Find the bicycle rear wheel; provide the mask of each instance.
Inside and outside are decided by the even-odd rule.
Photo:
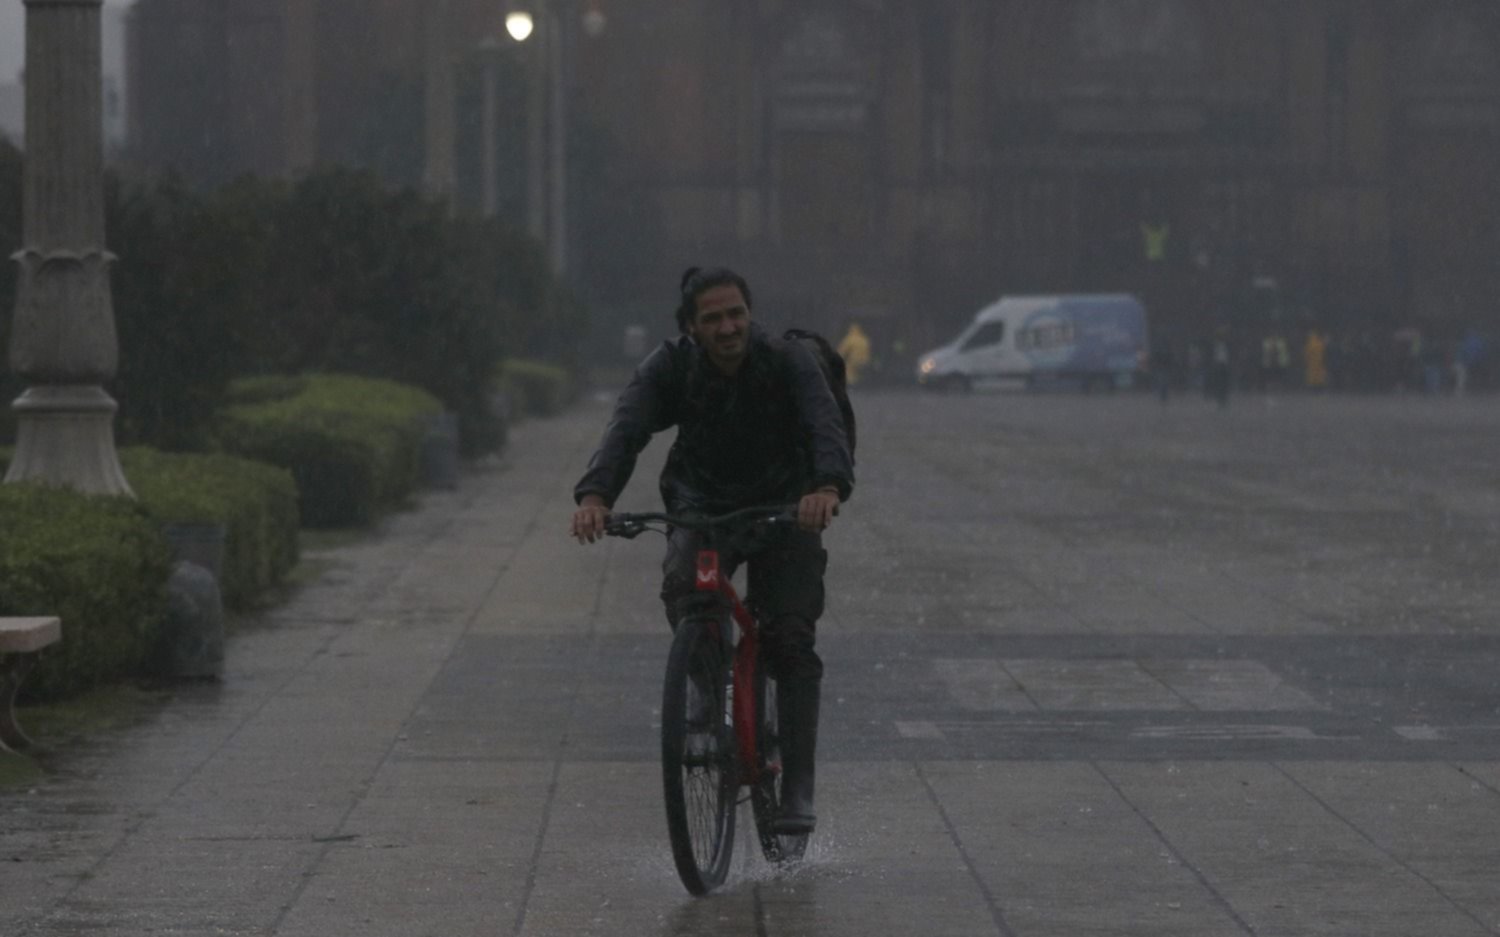
[[[718,620],[697,617],[679,622],[668,660],[662,707],[662,760],[667,824],[674,860],[683,885],[694,895],[703,895],[724,882],[732,855],[736,807],[739,782],[729,718],[730,645]]]
[[[780,745],[775,681],[769,678],[761,661],[756,665],[754,684],[756,706],[757,756],[760,762],[757,782],[751,787],[751,806],[762,851],[768,862],[779,863],[800,860],[804,856],[808,839],[807,834],[789,836],[776,834],[771,827],[781,808],[782,759]]]

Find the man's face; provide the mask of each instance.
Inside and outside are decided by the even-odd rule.
[[[748,349],[750,312],[740,289],[733,284],[710,288],[697,297],[696,310],[690,330],[693,337],[717,366],[727,371],[733,371],[744,357]]]

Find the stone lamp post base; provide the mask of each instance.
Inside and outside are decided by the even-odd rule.
[[[88,494],[134,495],[120,467],[114,441],[113,418],[118,406],[101,387],[92,385],[45,385],[29,387],[11,406],[18,416],[16,451],[4,482],[34,481],[69,487]]]

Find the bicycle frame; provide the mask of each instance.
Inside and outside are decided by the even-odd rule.
[[[751,524],[795,524],[797,505],[772,505],[740,509],[718,517],[674,516],[660,513],[612,514],[605,523],[605,534],[630,539],[650,530],[670,536],[674,527],[708,534],[695,554],[695,590],[700,596],[710,592],[719,611],[727,607],[727,616],[695,611],[693,619],[678,623],[667,665],[662,708],[662,747],[668,834],[679,875],[691,894],[702,895],[723,883],[734,835],[734,817],[739,805],[749,802],[765,859],[775,864],[803,857],[808,836],[777,834],[773,828],[780,811],[780,763],[769,760],[774,751],[760,751],[763,740],[768,746],[780,726],[771,722],[773,699],[757,700],[757,688],[768,691],[766,676],[759,672],[759,622],[740,598],[721,562],[721,548],[735,550],[738,539],[721,540],[720,529],[739,520]],[[692,655],[702,648],[734,640],[733,626],[739,626],[726,686],[728,727],[736,738],[713,747],[710,766],[703,755],[688,756],[688,724],[683,710],[691,707],[689,680],[700,682],[706,675],[694,676]],[[713,830],[695,830],[687,802],[689,794],[684,775],[705,768],[717,769],[708,789],[691,794],[700,820],[712,813]],[[712,736],[722,739],[722,726]],[[712,838],[702,843],[700,832]],[[748,789],[742,800],[738,789]]]
[[[740,782],[742,786],[759,783],[762,774],[757,751],[756,731],[755,670],[758,665],[758,627],[754,617],[741,600],[728,577],[721,575],[718,551],[704,548],[697,555],[696,587],[698,591],[715,593],[728,601],[732,618],[741,632],[736,648],[732,669],[733,712],[732,719],[738,745]]]

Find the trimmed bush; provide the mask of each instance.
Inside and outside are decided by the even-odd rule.
[[[235,379],[229,386],[226,393],[226,403],[230,405],[239,405],[274,402],[291,398],[303,393],[307,389],[308,379],[303,376],[277,375],[262,375]]]
[[[397,503],[415,488],[419,475],[421,447],[426,420],[442,411],[441,403],[426,391],[392,382],[344,375],[308,375],[301,391],[286,397],[227,407],[220,417],[217,434],[225,451],[280,466],[292,472],[299,492],[302,523],[314,528],[368,524],[386,507]],[[230,389],[231,400],[241,392],[238,381]]]
[[[217,523],[226,526],[224,566],[220,586],[227,606],[246,609],[293,568],[299,558],[297,491],[292,475],[284,468],[224,454],[164,453],[141,446],[120,450],[121,465],[144,510],[160,525],[175,523]],[[0,446],[0,476],[13,458],[13,449]]]
[[[519,359],[507,359],[500,368],[498,379],[501,389],[509,396],[514,413],[542,417],[555,415],[575,399],[576,390],[570,373],[563,367],[538,361]]]
[[[125,475],[150,515],[161,523],[218,523],[227,529],[220,587],[225,604],[233,608],[251,607],[266,590],[281,580],[297,563],[299,522],[296,484],[287,469],[224,454],[176,454],[139,447],[122,450],[121,460]]]
[[[166,586],[171,560],[157,523],[139,503],[129,498],[81,495],[70,490],[28,484],[0,485],[0,616],[56,615],[63,621],[63,642],[42,653],[40,664],[24,685],[28,698],[56,698],[115,679],[140,673],[159,634],[166,607]]]

